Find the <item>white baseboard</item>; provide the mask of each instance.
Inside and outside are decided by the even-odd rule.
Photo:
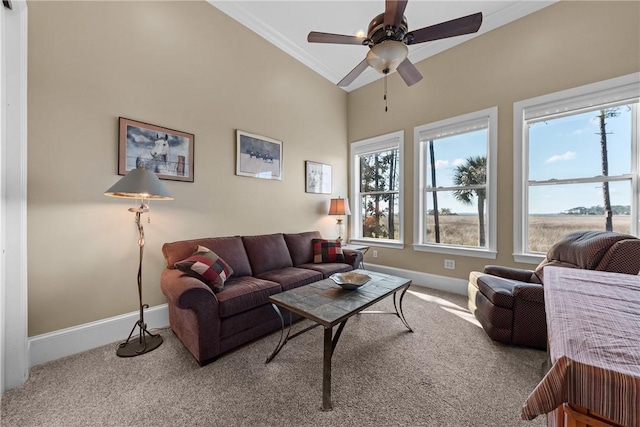
[[[411,279],[413,285],[420,286],[467,296],[467,282],[466,280],[437,275],[410,270],[402,269],[380,265],[373,264],[366,262],[366,269],[377,272],[403,277]]]
[[[125,314],[73,327],[35,336],[28,339],[30,367],[111,343],[125,340],[139,318],[139,311]],[[169,326],[168,307],[166,303],[145,310],[144,314],[148,329],[164,328]]]
[[[139,317],[139,311],[121,315],[28,338],[30,367],[111,343],[125,340]],[[467,291],[467,281],[443,276],[367,263],[365,268],[378,272],[404,277],[411,279],[414,285],[465,295]],[[164,328],[169,326],[168,311],[168,304],[162,304],[145,310],[145,321],[150,329]]]

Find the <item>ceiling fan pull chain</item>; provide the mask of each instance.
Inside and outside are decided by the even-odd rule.
[[[387,81],[388,73],[385,73],[384,78],[384,97],[383,97],[385,104],[385,112],[389,111],[388,110],[387,101]]]

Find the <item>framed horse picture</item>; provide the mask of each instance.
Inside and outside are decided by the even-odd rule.
[[[282,180],[282,142],[274,139],[237,130],[236,135],[237,156],[236,157],[236,175],[253,177],[257,178],[275,180]]]
[[[161,179],[194,182],[194,135],[172,129],[119,117],[119,150],[118,175],[124,175],[131,170],[142,166],[154,172]]]

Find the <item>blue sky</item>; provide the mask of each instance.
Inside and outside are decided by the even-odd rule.
[[[602,174],[601,163],[599,124],[598,118],[599,110],[567,117],[535,123],[530,126],[530,180],[541,180],[594,177]],[[559,213],[578,206],[590,207],[603,204],[602,187],[598,182],[589,184],[559,185],[532,187],[530,193],[530,213],[535,214]],[[486,130],[435,140],[434,145],[436,164],[436,187],[451,186],[455,167],[470,156],[486,155]],[[619,116],[606,119],[607,127],[609,175],[617,175],[631,172],[631,111],[627,106],[618,107]],[[464,205],[455,200],[450,192],[438,192],[439,208],[448,208],[457,213],[476,213],[476,207]],[[630,205],[630,184],[626,182],[610,183],[611,204],[616,205]],[[431,168],[427,166],[428,183],[431,184]],[[431,209],[431,197],[427,197],[428,208]],[[427,143],[427,160],[429,158]]]

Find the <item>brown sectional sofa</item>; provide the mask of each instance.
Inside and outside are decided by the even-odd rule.
[[[361,252],[344,249],[345,263],[314,263],[312,240],[323,238],[318,231],[293,234],[278,233],[266,235],[205,238],[173,242],[164,244],[162,250],[167,266],[161,276],[161,288],[168,301],[170,327],[202,366],[214,360],[217,356],[274,330],[280,328],[280,320],[268,300],[270,295],[328,278],[332,273],[348,271],[357,268],[362,260]],[[203,282],[174,268],[175,263],[190,257],[199,244],[213,251],[233,269],[233,275],[224,283],[224,289],[215,293]]]

